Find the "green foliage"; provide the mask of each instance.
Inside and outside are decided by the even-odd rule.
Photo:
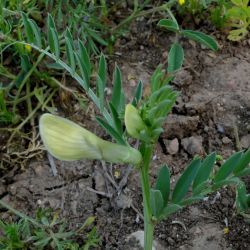
[[[67,229],[65,222],[59,219],[59,214],[46,209],[37,209],[36,218],[33,219],[10,207],[1,201],[0,205],[10,210],[20,218],[17,222],[8,223],[0,220],[0,249],[7,250],[13,249],[17,250],[34,249],[63,249],[67,250],[74,249],[74,250],[87,249],[91,247],[97,247],[101,239],[97,236],[95,227],[92,227],[94,221],[94,217],[89,217],[78,231],[74,232]],[[80,246],[76,241],[77,239],[82,238],[83,231],[90,227],[93,228],[86,234],[86,241]]]
[[[181,45],[177,43],[174,43],[171,47],[170,52],[169,50],[168,61],[168,67],[167,69],[168,73],[172,73],[180,69],[183,63],[184,57],[184,53],[183,49]]]
[[[215,25],[220,28],[228,28],[230,29],[228,37],[228,39],[234,41],[238,41],[244,38],[247,34],[249,29],[250,23],[250,11],[249,0],[233,0],[229,1],[223,0],[219,0],[217,3],[216,7],[212,8],[211,11],[211,18]]]
[[[162,195],[164,202],[165,206],[167,203],[169,198],[170,188],[170,177],[169,168],[165,165],[164,164],[161,168],[156,181],[155,189],[160,191]]]
[[[233,29],[229,32],[228,39],[233,41],[237,41],[243,38],[247,35],[250,24],[250,6],[248,6],[249,2],[249,0],[232,0],[232,2],[234,6],[228,9],[226,15],[226,17],[230,25]]]
[[[217,172],[212,171],[215,165],[215,160],[216,154],[214,153],[210,154],[203,160],[196,158],[192,161],[179,178],[171,194],[163,206],[161,198],[164,197],[164,193],[169,193],[170,179],[168,175],[170,171],[165,169],[168,167],[164,166],[160,171],[156,182],[157,190],[161,191],[161,196],[154,191],[150,193],[152,202],[151,201],[152,210],[157,219],[161,219],[165,218],[184,207],[198,201],[202,200],[208,194],[217,190],[223,186],[228,185],[236,185],[236,204],[239,212],[244,215],[250,212],[250,194],[248,194],[244,183],[237,175],[241,172],[248,173],[250,169],[250,148],[245,152],[236,152],[224,162]],[[156,210],[157,203],[160,208],[160,211]],[[190,189],[191,185],[193,189]]]
[[[163,19],[158,22],[158,26],[159,26],[172,32],[176,32],[177,38],[181,37],[185,37],[192,40],[204,45],[204,46],[215,51],[219,48],[215,40],[210,36],[198,31],[188,30],[183,30],[179,25],[177,21],[174,16],[170,10],[168,10],[168,13],[170,17],[170,19]],[[183,63],[184,59],[184,52],[182,47],[180,43],[176,42],[174,43],[173,43],[170,49],[168,57],[168,67],[167,69],[168,73],[172,73],[180,69]],[[196,2],[200,2],[198,1],[193,1]]]
[[[240,177],[250,173],[249,168],[249,151],[234,153],[216,172],[214,168],[216,156],[214,153],[204,159],[196,158],[190,163],[178,180],[173,190],[170,190],[170,171],[165,165],[161,168],[154,187],[150,187],[149,176],[149,169],[154,146],[163,130],[163,124],[167,115],[171,111],[178,94],[171,85],[175,72],[181,68],[184,60],[184,52],[179,38],[184,37],[191,39],[215,51],[218,47],[216,41],[210,36],[198,31],[186,30],[181,28],[171,11],[166,8],[170,19],[160,20],[159,26],[176,33],[176,41],[170,48],[167,68],[164,64],[157,67],[150,80],[150,92],[149,96],[143,96],[143,84],[139,81],[130,105],[130,110],[134,110],[135,119],[139,124],[128,124],[136,129],[134,138],[138,139],[139,149],[143,159],[141,165],[137,167],[141,174],[144,201],[145,231],[145,245],[149,250],[152,243],[153,228],[152,221],[156,222],[179,210],[185,206],[201,200],[208,194],[225,185],[235,185],[237,189],[236,201],[238,210],[243,214],[249,209],[249,195]],[[124,116],[126,99],[123,89],[121,71],[116,64],[113,74],[111,97],[106,95],[106,87],[108,86],[106,57],[102,53],[99,58],[99,63],[95,68],[89,51],[97,52],[94,41],[106,46],[106,41],[93,30],[91,24],[87,22],[79,22],[80,15],[77,9],[78,16],[72,21],[67,29],[63,29],[59,21],[62,16],[62,1],[58,1],[57,14],[47,16],[47,38],[43,37],[38,24],[27,14],[22,13],[22,22],[25,33],[19,28],[19,39],[10,39],[9,43],[15,42],[15,46],[20,49],[20,61],[22,72],[17,81],[20,91],[26,82],[22,80],[28,78],[35,70],[33,64],[33,58],[31,52],[40,54],[41,59],[46,56],[53,60],[57,69],[63,70],[79,83],[96,106],[100,115],[96,120],[118,144],[128,145],[128,125],[126,133],[124,126]],[[16,244],[23,244],[29,233],[29,242],[40,248],[50,247],[58,249],[78,249],[77,244],[72,242],[72,238],[77,235],[73,232],[65,230],[65,224],[57,221],[57,216],[50,217],[42,213],[34,220],[16,213],[20,217],[25,219],[29,226],[21,232],[26,234],[20,236],[19,226],[12,226],[13,234],[13,240]],[[86,246],[94,246],[99,243],[94,228],[88,235]],[[79,27],[75,20],[83,25],[86,39],[78,38],[75,32]],[[190,1],[192,13],[199,11],[200,5],[197,0]],[[137,16],[138,4],[135,4],[135,9],[132,15],[120,25],[124,25]],[[108,11],[104,1],[101,1],[101,14],[106,17]],[[44,100],[41,93],[36,92],[35,95],[39,101]],[[4,231],[3,236],[8,242],[13,241]],[[202,1],[202,8],[206,8],[210,1]],[[1,109],[8,112],[5,104],[0,103]],[[50,9],[50,1],[45,1],[45,8]],[[233,1],[238,6],[246,3]],[[98,31],[102,28],[96,24]],[[36,67],[41,62],[37,60]],[[23,38],[26,42],[19,41]],[[66,6],[72,6],[67,2]],[[1,25],[5,25],[3,19]]]

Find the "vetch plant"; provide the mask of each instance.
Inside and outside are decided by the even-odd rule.
[[[171,48],[168,59],[168,65],[166,71],[164,65],[159,65],[151,77],[150,86],[150,95],[142,98],[143,84],[139,81],[132,101],[127,104],[122,85],[120,68],[116,65],[113,76],[113,85],[111,99],[105,97],[105,89],[107,82],[107,65],[104,55],[100,56],[98,67],[95,73],[86,49],[81,41],[76,45],[69,30],[64,33],[67,63],[62,59],[58,37],[52,17],[48,18],[49,31],[47,48],[43,49],[43,43],[36,34],[40,32],[30,19],[23,15],[26,20],[25,30],[28,42],[17,42],[21,44],[28,44],[34,49],[54,60],[79,83],[96,106],[102,116],[95,119],[116,142],[114,143],[103,140],[85,129],[66,119],[45,113],[41,118],[39,126],[42,139],[48,151],[57,158],[63,160],[94,159],[117,163],[129,163],[134,165],[136,170],[140,172],[141,183],[143,196],[144,216],[144,249],[152,250],[154,227],[158,222],[186,206],[203,199],[206,195],[226,185],[235,185],[237,193],[236,202],[240,213],[245,213],[249,207],[249,196],[240,177],[250,173],[250,150],[233,154],[216,172],[213,168],[216,162],[216,154],[212,153],[202,160],[198,156],[189,164],[177,182],[172,191],[170,187],[170,172],[168,167],[165,163],[161,168],[156,181],[152,186],[149,180],[149,174],[154,147],[162,131],[162,127],[167,115],[171,110],[175,102],[178,93],[172,89],[170,84],[174,77],[174,73],[181,68],[184,57],[183,49],[179,43],[175,43]],[[171,19],[161,20],[159,24],[171,30],[203,44],[216,51],[217,45],[213,38],[202,33],[188,30],[181,30],[173,15],[169,12]],[[139,145],[138,150],[129,145],[129,137],[136,139]]]

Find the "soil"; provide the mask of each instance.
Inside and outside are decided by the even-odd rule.
[[[185,40],[181,41],[185,50],[185,61],[183,69],[179,72],[173,84],[180,93],[173,111],[168,117],[165,124],[163,133],[155,150],[151,173],[151,179],[153,183],[161,164],[165,163],[169,166],[172,176],[170,181],[174,184],[182,171],[195,154],[203,155],[211,152],[216,151],[225,158],[237,150],[248,148],[250,143],[250,43],[242,44],[234,44],[218,38],[220,49],[216,53]],[[34,215],[34,211],[39,207],[49,207],[61,211],[60,215],[68,220],[72,229],[80,227],[87,217],[93,215],[97,218],[95,224],[102,241],[99,249],[140,249],[132,239],[128,240],[130,234],[143,229],[143,222],[140,216],[142,212],[142,196],[136,169],[129,172],[126,166],[112,166],[93,161],[64,162],[55,160],[56,172],[53,170],[46,154],[39,159],[33,159],[27,163],[24,169],[14,169],[1,178],[0,197],[10,205],[30,215]],[[237,215],[235,205],[235,189],[228,187],[210,196],[204,201],[187,208],[164,221],[157,226],[155,232],[155,238],[160,245],[157,249],[213,250],[250,249],[250,226],[243,217]],[[143,80],[146,95],[151,74],[159,63],[165,63],[167,59],[167,52],[173,39],[172,34],[153,31],[147,20],[138,20],[131,28],[130,33],[118,40],[114,47],[114,56],[109,57],[110,73],[116,61],[122,70],[125,93],[131,98],[132,94],[139,79]],[[90,129],[99,135],[104,136],[102,132],[88,116],[84,116],[82,111],[77,110],[72,114],[64,115]],[[5,219],[10,215],[4,211],[0,216]],[[250,179],[246,178],[247,187],[250,192]],[[110,174],[113,184],[107,179],[106,172]]]

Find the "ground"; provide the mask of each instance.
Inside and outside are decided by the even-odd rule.
[[[181,41],[185,49],[185,61],[183,69],[179,72],[173,83],[174,87],[180,93],[173,111],[168,117],[164,126],[164,131],[155,150],[151,173],[151,181],[153,182],[161,164],[167,163],[172,173],[171,182],[174,183],[183,169],[195,154],[203,155],[216,151],[225,158],[237,150],[248,148],[250,144],[250,43],[233,44],[219,37],[220,50],[216,53],[185,40]],[[33,159],[28,162],[24,169],[13,169],[1,178],[0,197],[9,204],[20,210],[32,215],[38,207],[50,207],[56,210],[61,210],[60,215],[70,223],[70,227],[74,229],[80,226],[88,216],[92,215],[96,216],[96,224],[97,230],[102,239],[100,249],[132,249],[135,242],[128,240],[128,236],[132,233],[143,229],[143,222],[140,216],[142,212],[142,196],[139,183],[139,177],[136,170],[128,171],[128,166],[113,166],[95,161],[87,161],[65,162],[55,160],[56,170],[52,171],[51,165],[45,153],[38,159]],[[242,216],[237,215],[234,203],[235,197],[235,189],[228,187],[210,196],[204,201],[187,208],[159,224],[156,228],[155,238],[160,245],[157,249],[202,249],[212,250],[221,249],[250,249],[250,225]],[[145,20],[140,20],[133,25],[129,34],[118,40],[114,47],[114,55],[109,57],[110,73],[116,61],[121,68],[125,92],[130,98],[139,78],[144,82],[146,96],[151,74],[158,64],[166,62],[168,49],[173,38],[170,34],[152,30]],[[85,112],[78,109],[69,115],[61,110],[61,114],[75,121],[101,136],[108,138],[104,133]],[[247,188],[250,192],[250,179],[246,178]],[[0,215],[5,219],[11,215],[5,212]]]

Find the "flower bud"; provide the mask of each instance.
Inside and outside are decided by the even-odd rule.
[[[120,145],[106,141],[98,137],[94,134],[78,125],[70,120],[53,115],[49,114],[45,114],[41,116],[39,123],[39,128],[41,137],[46,149],[55,157],[61,160],[71,161],[75,160],[86,159],[93,159],[104,160],[109,162],[118,163],[129,163],[136,164],[140,163],[141,159],[141,155],[139,151],[128,146]]]
[[[127,104],[125,111],[125,124],[128,134],[133,137],[139,139],[140,137],[140,133],[141,131],[146,129],[146,126],[141,117],[138,110],[131,104]]]

